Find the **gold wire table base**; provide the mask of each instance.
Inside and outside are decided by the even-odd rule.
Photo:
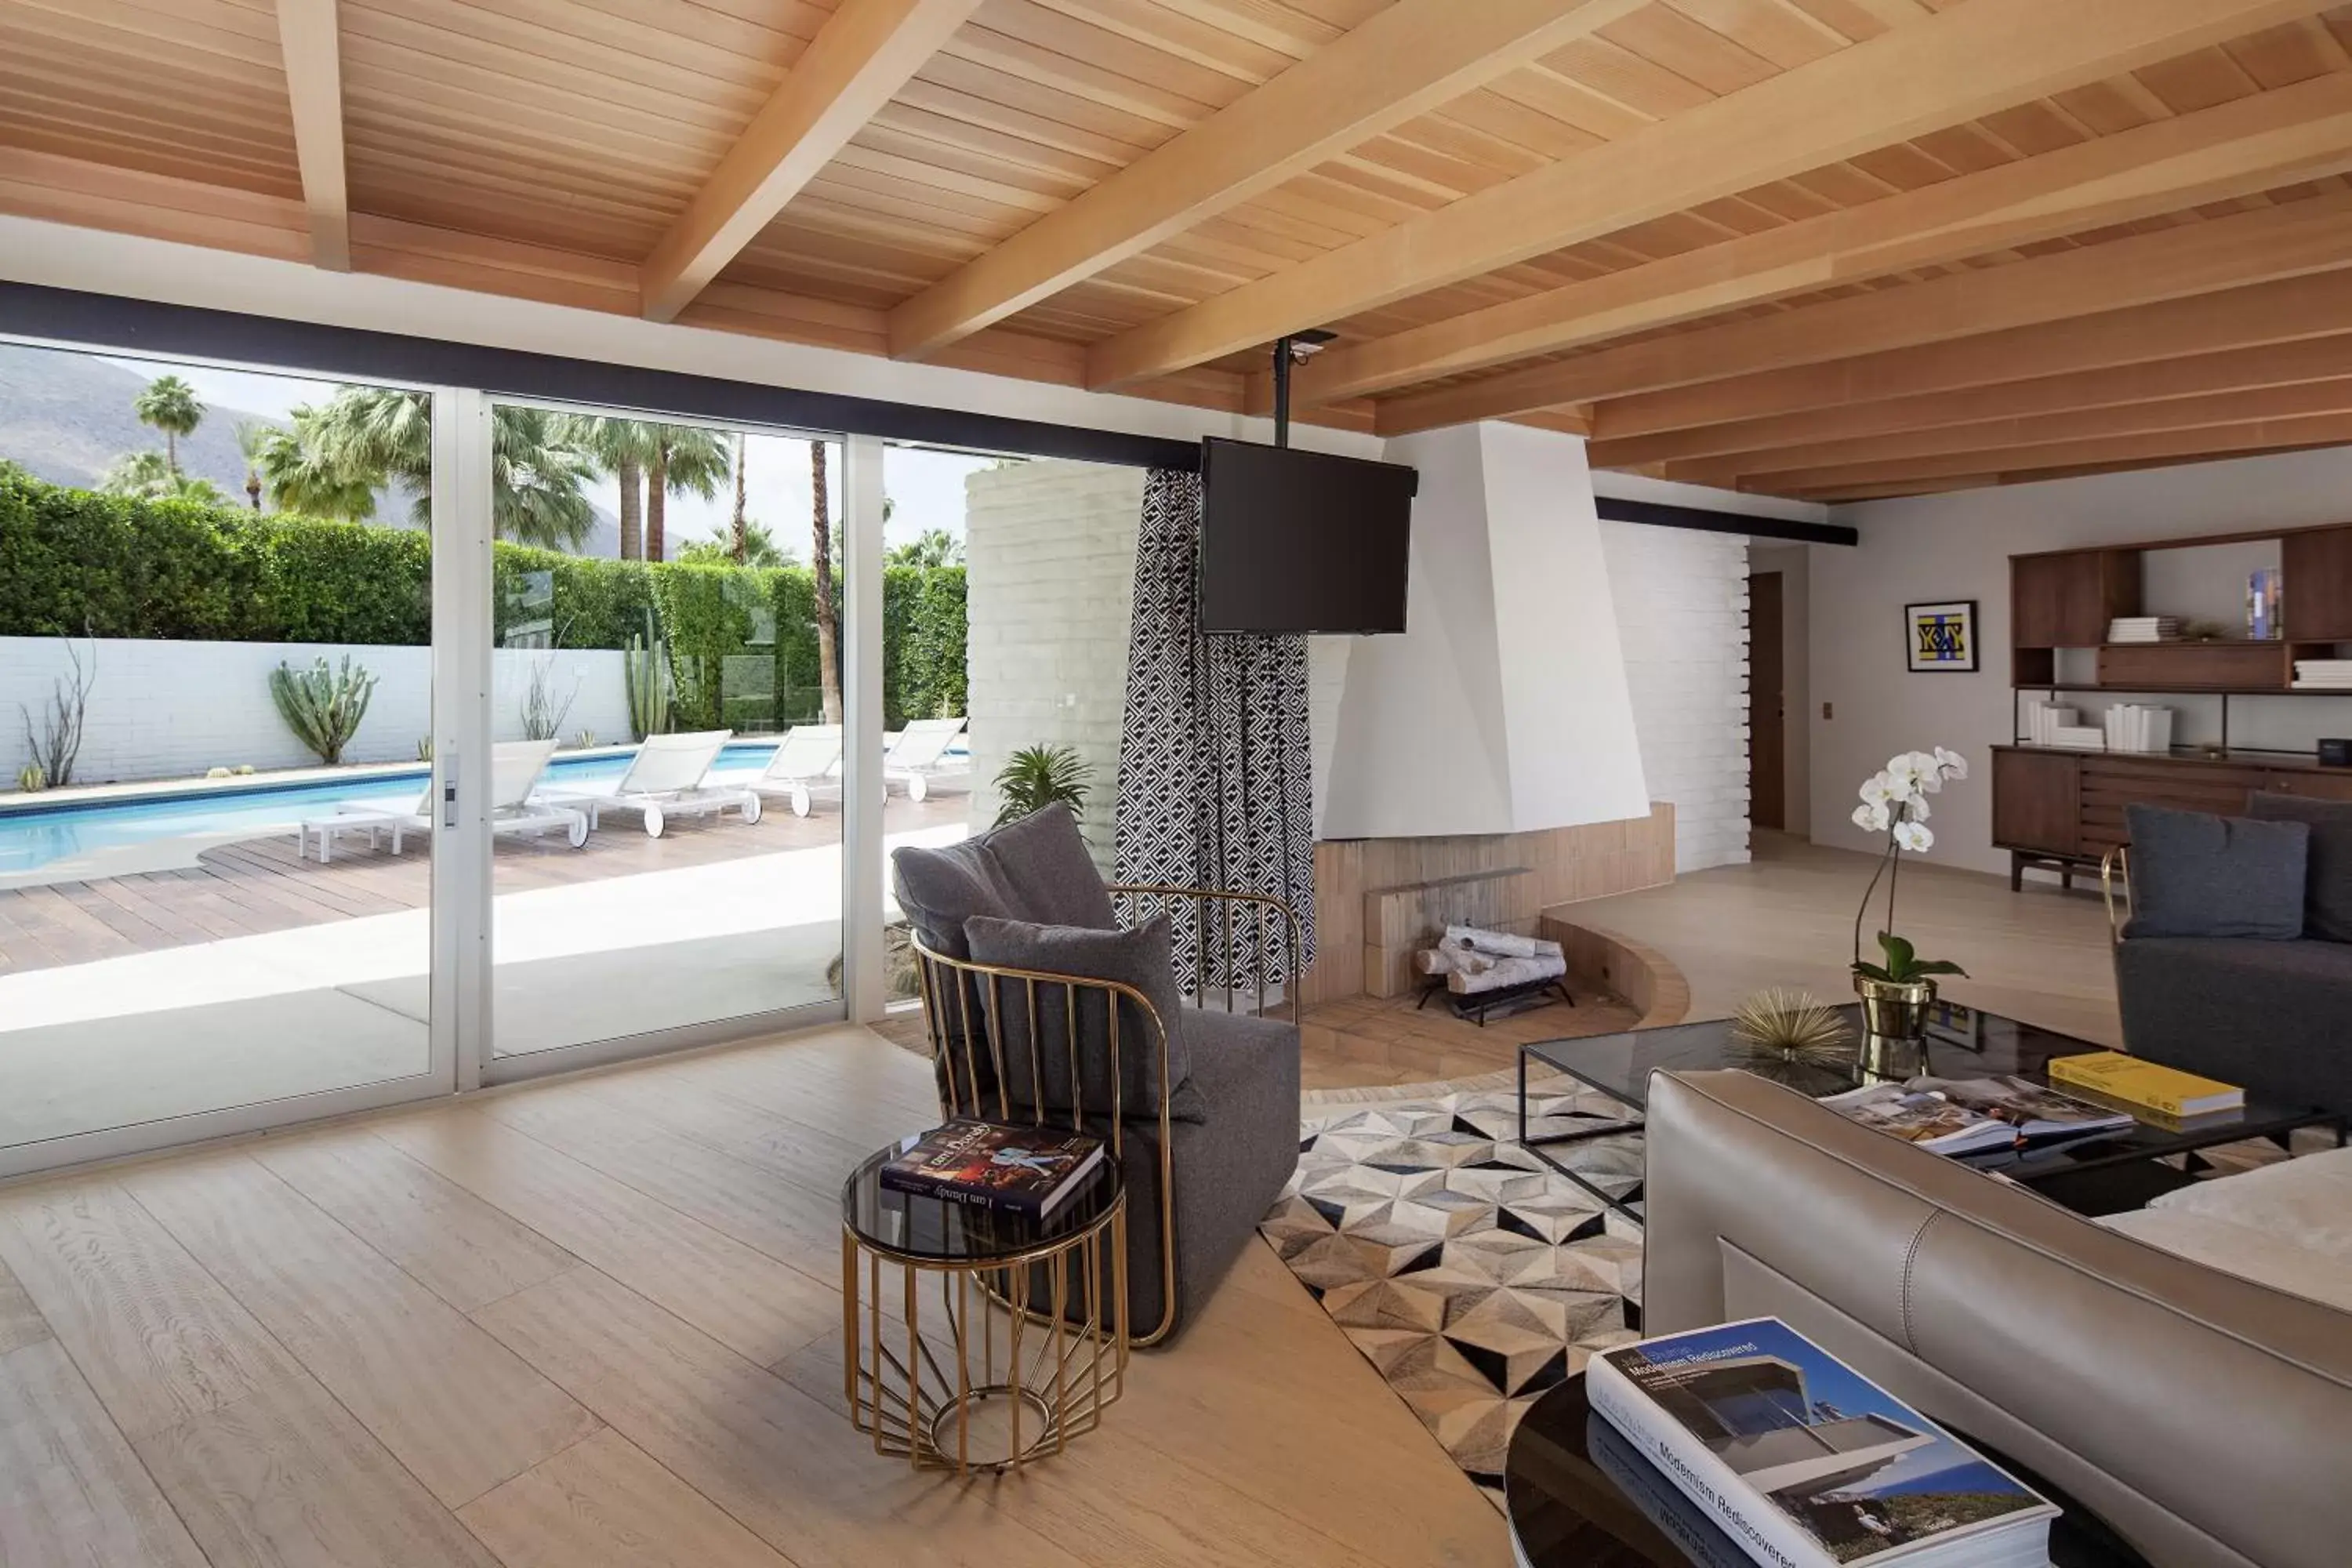
[[[950,1468],[961,1475],[999,1473],[1060,1451],[1071,1438],[1091,1430],[1123,1392],[1129,1342],[1123,1310],[1107,1325],[1102,1303],[1126,1300],[1125,1197],[1123,1193],[1094,1225],[1014,1258],[975,1261],[919,1258],[877,1247],[845,1226],[843,1239],[845,1392],[855,1428],[871,1436],[877,1454],[908,1458],[917,1468]],[[884,1312],[886,1263],[902,1272],[901,1318]],[[935,1315],[926,1319],[923,1305],[925,1277],[938,1281]]]

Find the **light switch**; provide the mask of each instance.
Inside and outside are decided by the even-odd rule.
[[[1825,721],[1830,721],[1833,719],[1833,707],[1831,702],[1824,700],[1822,705],[1822,718]]]

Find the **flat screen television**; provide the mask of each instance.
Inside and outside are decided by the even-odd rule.
[[[1398,633],[1405,629],[1411,507],[1417,486],[1417,471],[1411,467],[1213,437],[1202,443],[1203,531],[1201,575],[1201,627],[1205,632],[1267,635]]]

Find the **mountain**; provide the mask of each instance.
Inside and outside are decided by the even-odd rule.
[[[163,449],[162,434],[140,423],[131,405],[150,378],[89,354],[0,343],[0,457],[15,460],[40,479],[61,485],[95,489],[106,469],[126,453]],[[246,419],[283,429],[287,421],[210,404],[197,430],[179,442],[182,470],[213,481],[232,501],[244,501],[247,468],[236,444],[236,426]],[[595,521],[578,554],[613,558],[618,555],[618,518],[603,505],[594,505]],[[392,487],[377,494],[376,521],[387,526],[411,527],[412,500],[403,488]]]

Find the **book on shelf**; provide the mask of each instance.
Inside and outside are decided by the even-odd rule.
[[[2107,1100],[2152,1110],[2171,1118],[2192,1118],[2243,1109],[2245,1092],[2240,1088],[2118,1052],[2102,1051],[2052,1058],[2045,1068],[2053,1083],[2092,1091]]]
[[[2180,640],[2183,626],[2178,617],[2168,616],[2116,617],[2110,622],[2106,640],[2112,644],[2154,643]]]
[[[2283,573],[2279,567],[2264,567],[2249,574],[2246,604],[2246,629],[2248,639],[2259,641],[2282,639],[2284,635],[2283,599]]]
[[[1904,1084],[1874,1085],[1826,1099],[1822,1102],[1855,1121],[1938,1153],[1956,1155],[2028,1150],[2126,1131],[2135,1124],[2129,1114],[2076,1098],[2013,1075],[1965,1079],[1915,1079]]]
[[[1598,1352],[1586,1363],[1586,1392],[1591,1407],[1641,1458],[1715,1522],[1750,1561],[1796,1568],[2044,1568],[2054,1505],[1778,1320],[1759,1319],[1669,1335]]]
[[[2107,751],[2151,753],[2170,750],[2173,711],[2169,707],[2137,704],[2116,704],[2105,710],[2104,729]]]
[[[2328,658],[2295,660],[2294,686],[2297,689],[2352,689],[2352,660]]]
[[[1039,1218],[1050,1215],[1103,1162],[1103,1144],[1092,1136],[1036,1126],[1014,1126],[957,1118],[932,1131],[902,1140],[899,1153],[882,1166],[877,1178],[885,1189]]]

